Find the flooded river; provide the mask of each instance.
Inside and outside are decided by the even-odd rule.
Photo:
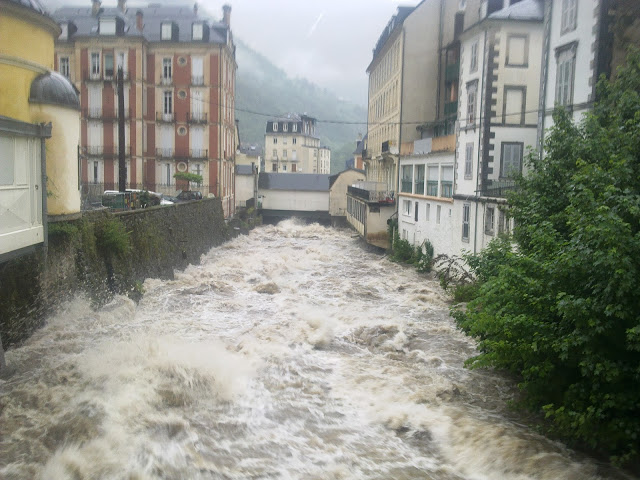
[[[511,381],[493,373],[463,369],[464,360],[475,353],[473,341],[458,331],[449,315],[447,299],[436,282],[363,249],[353,233],[287,221],[275,226],[265,226],[208,253],[199,264],[177,274],[172,281],[146,280],[143,300],[137,305],[120,297],[99,311],[92,311],[87,300],[75,299],[22,347],[7,351],[7,362],[17,370],[12,376],[0,381],[0,479],[365,479],[510,480],[543,479],[584,480],[626,477],[541,437],[516,421],[506,405],[515,392]]]

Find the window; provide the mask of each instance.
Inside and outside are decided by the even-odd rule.
[[[440,224],[441,218],[441,205],[437,205],[436,210],[436,224]]]
[[[575,65],[575,55],[576,45],[575,43],[556,52],[557,59],[556,80],[556,93],[555,98],[556,104],[564,106],[571,105],[573,101],[573,92]]]
[[[113,78],[114,74],[114,58],[112,53],[104,53],[103,57],[104,59],[104,77],[107,78]]]
[[[505,211],[501,209],[499,210],[498,223],[498,232],[499,234],[503,233],[507,233],[510,231],[509,218]]]
[[[288,123],[284,122],[286,123],[283,123],[283,127],[282,130],[283,132],[287,132],[288,130]]]
[[[116,21],[113,17],[109,19],[101,19],[100,22],[100,34],[103,35],[115,35],[116,31]]]
[[[426,205],[426,221],[429,221],[430,219],[430,209],[431,205],[432,204],[428,203]]]
[[[526,92],[525,87],[516,87],[504,86],[503,113],[503,124],[509,124],[524,125],[525,121],[525,98]]]
[[[277,172],[277,163],[272,163],[272,172]]]
[[[561,28],[561,34],[567,33],[576,29],[577,9],[577,0],[562,0]]]
[[[502,142],[501,163],[501,170],[500,175],[504,178],[513,178],[520,175],[522,172],[523,143],[507,142]]]
[[[406,193],[412,193],[412,175],[413,165],[403,165],[402,168],[402,173],[401,192]]]
[[[125,52],[118,52],[116,55],[116,73],[121,68],[122,68],[123,72],[126,78],[127,67],[126,54]]]
[[[166,91],[164,92],[163,105],[163,113],[165,117],[166,120],[171,120],[173,111],[172,107],[173,93],[172,91]]]
[[[414,217],[415,222],[417,222],[419,218],[419,204],[416,200],[415,204]]]
[[[439,166],[429,166],[427,170],[427,195],[432,196],[438,196]]]
[[[287,159],[287,151],[285,148],[283,151],[283,159]]]
[[[453,166],[444,166],[442,168],[441,191],[441,197],[452,198],[453,196]]]
[[[161,25],[161,40],[171,40],[172,38],[172,23],[170,22],[163,22]]]
[[[410,215],[411,213],[411,202],[408,200],[404,200],[403,203],[403,213],[406,215]]]
[[[297,167],[296,164],[292,164],[291,167],[291,172],[294,173],[297,171]]]
[[[477,71],[478,63],[478,42],[476,41],[471,45],[470,66],[470,73],[472,73]]]
[[[204,85],[204,67],[203,63],[204,61],[203,57],[191,57],[192,81],[192,85]]]
[[[466,118],[467,126],[475,124],[476,116],[475,114],[476,110],[477,88],[479,82],[475,81],[467,84],[467,114]]]
[[[297,132],[298,125],[295,122],[292,126],[292,132]],[[295,144],[295,140],[294,138],[294,142]]]
[[[64,76],[68,78],[70,78],[70,66],[69,57],[60,57],[59,60],[59,73]]]
[[[507,49],[505,62],[506,66],[515,67],[524,67],[528,66],[528,58],[529,38],[525,35],[509,35],[507,38]]]
[[[61,33],[59,37],[60,40],[67,40],[68,38],[68,23],[65,23],[67,22],[59,24],[59,25],[61,29]]]
[[[273,144],[277,144],[278,142],[277,141],[278,139],[274,137],[273,140]]]
[[[297,160],[297,152],[294,148],[292,151],[292,160]]]
[[[463,204],[462,227],[462,241],[469,242],[470,232],[470,204],[467,203]]]
[[[466,144],[465,156],[465,160],[464,179],[472,179],[473,173],[473,158],[474,144],[475,143],[471,142]]]
[[[165,163],[162,167],[162,180],[164,185],[172,185],[173,176],[172,175],[172,165],[169,163]]]
[[[171,83],[172,77],[172,58],[163,58],[162,75],[162,82],[163,84],[167,84]]]
[[[278,131],[278,124],[277,122],[273,122],[273,131],[276,132]]]
[[[283,137],[283,145],[287,145],[287,137]]]
[[[273,149],[272,155],[273,153],[272,157],[276,159],[278,158],[277,151],[276,149]]]
[[[424,193],[425,168],[425,165],[416,165],[415,170],[415,182],[414,193],[416,194],[423,195]]]
[[[194,23],[192,26],[192,40],[202,40],[203,38],[203,25],[200,23]]]
[[[282,165],[282,170],[285,171],[287,171],[287,165],[285,164]]]
[[[490,235],[494,235],[495,207],[487,207],[485,213],[485,234]]]
[[[94,78],[99,78],[100,74],[100,53],[96,52],[92,52],[91,55],[91,77]]]

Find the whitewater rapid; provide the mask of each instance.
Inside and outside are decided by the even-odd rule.
[[[628,477],[532,432],[507,406],[517,392],[512,380],[491,372],[465,370],[464,360],[475,353],[475,342],[456,329],[449,313],[449,300],[437,282],[366,250],[352,232],[289,221],[261,227],[209,252],[199,263],[175,274],[174,281],[147,279],[139,305],[122,296],[95,312],[85,298],[74,299],[21,347],[8,350],[7,361],[16,372],[0,382],[0,479],[285,479],[590,480]]]

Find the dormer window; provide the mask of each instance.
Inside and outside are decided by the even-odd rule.
[[[203,38],[203,24],[201,23],[194,23],[192,26],[192,40],[197,41],[202,40]]]
[[[283,123],[283,132],[287,132],[288,130],[288,125],[287,123]]]
[[[116,18],[100,18],[100,24],[99,31],[100,35],[116,35]]]
[[[61,33],[59,37],[60,40],[67,40],[68,38],[68,23],[60,23]]]
[[[297,132],[297,125],[295,122],[292,126],[292,130],[293,132]]]
[[[161,40],[171,40],[172,38],[172,23],[170,22],[163,22],[161,26]]]
[[[277,122],[273,122],[273,131],[276,132],[278,131],[278,124]]]

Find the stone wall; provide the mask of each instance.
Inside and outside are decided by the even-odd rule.
[[[113,214],[103,211],[84,215],[82,219],[49,224],[49,245],[46,255],[43,249],[0,265],[0,338],[5,348],[20,343],[43,324],[47,316],[53,312],[66,300],[81,292],[87,295],[97,308],[110,300],[114,294],[126,294],[133,298],[141,296],[141,285],[145,278],[173,278],[174,269],[183,269],[191,263],[199,263],[201,255],[229,238],[229,231],[224,220],[220,199],[205,199],[199,201]]]

